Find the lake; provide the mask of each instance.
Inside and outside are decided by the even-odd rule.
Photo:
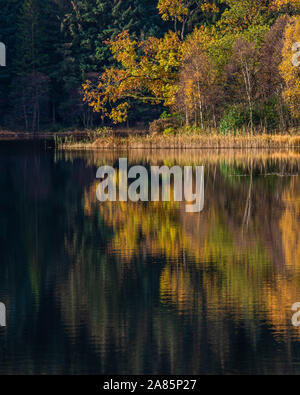
[[[0,242],[1,253],[0,272],[0,300],[7,308],[7,327],[0,327],[0,374],[300,374],[300,328],[293,327],[291,306],[300,299],[300,151],[209,151],[205,150],[171,151],[166,150],[121,152],[58,152],[44,144],[4,142],[0,144],[1,187]],[[130,165],[205,166],[205,204],[202,213],[186,213],[184,202],[114,203],[100,203],[96,197],[96,169],[103,165],[115,165],[120,157],[127,157]]]

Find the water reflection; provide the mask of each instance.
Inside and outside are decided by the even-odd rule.
[[[296,152],[182,151],[135,151],[128,153],[100,152],[67,153],[20,150],[17,154],[12,147],[1,151],[1,209],[0,245],[3,258],[0,267],[0,299],[7,307],[7,328],[0,328],[0,373],[122,373],[172,373],[176,374],[219,373],[299,373],[300,351],[300,329],[291,325],[291,305],[300,300],[300,183],[299,176],[300,154]],[[205,209],[202,213],[190,214],[185,212],[185,203],[99,203],[96,199],[96,170],[100,165],[115,165],[120,157],[128,157],[130,165],[205,165]]]

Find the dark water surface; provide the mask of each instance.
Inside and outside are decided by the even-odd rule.
[[[300,373],[300,328],[294,328],[291,323],[293,303],[300,301],[300,154],[296,152],[261,152],[156,151],[152,153],[140,151],[119,154],[111,152],[61,153],[28,144],[23,148],[15,143],[2,143],[0,147],[1,190],[0,233],[0,300],[7,306],[7,328],[0,328],[0,374],[27,374],[233,374]],[[128,157],[130,165],[205,165],[205,210],[199,214],[187,214],[182,203],[99,203],[96,199],[96,169],[102,165],[116,165],[119,157]]]

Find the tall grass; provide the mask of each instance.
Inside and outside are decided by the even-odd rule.
[[[79,142],[72,144],[67,144],[62,147],[65,149],[153,149],[172,149],[176,148],[180,149],[203,148],[207,149],[230,148],[239,148],[244,149],[263,148],[267,149],[272,148],[300,148],[300,133],[290,134],[246,134],[237,132],[226,135],[222,135],[214,131],[199,133],[177,133],[173,135],[149,134],[144,136],[136,135],[130,135],[126,138],[113,135],[96,138],[94,141],[86,142]]]

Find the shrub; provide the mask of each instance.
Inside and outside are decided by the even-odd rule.
[[[220,123],[220,130],[222,134],[227,134],[228,132],[236,130],[241,128],[245,125],[247,121],[247,117],[243,108],[239,106],[231,106],[225,113]]]
[[[174,128],[170,127],[168,128],[167,128],[163,131],[163,135],[165,136],[174,135],[176,134],[176,130]]]
[[[112,129],[108,127],[99,127],[101,128],[96,128],[98,129],[88,131],[88,137],[91,142],[92,142],[99,138],[105,138],[109,137],[112,133]]]
[[[179,117],[173,116],[168,116],[168,117],[161,119],[156,120],[151,123],[149,129],[150,133],[161,134],[167,129],[171,128],[176,129],[178,129],[181,125],[181,121]]]
[[[256,106],[254,110],[254,124],[258,126],[262,123],[268,130],[272,129],[276,129],[279,127],[280,123],[280,116],[279,114],[277,101],[276,99],[272,99],[265,103],[258,103]]]
[[[171,117],[172,115],[166,111],[165,111],[161,114],[160,119],[167,119]]]

